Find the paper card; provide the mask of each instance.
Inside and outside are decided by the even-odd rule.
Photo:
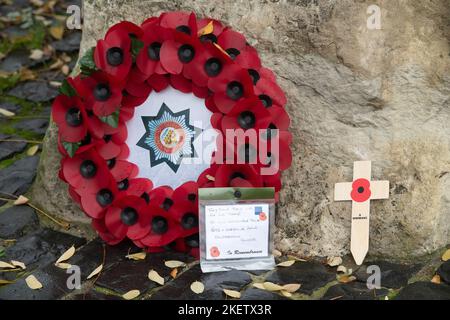
[[[269,255],[269,204],[260,203],[262,204],[205,205],[205,230],[206,260],[238,259],[243,258],[266,257]]]

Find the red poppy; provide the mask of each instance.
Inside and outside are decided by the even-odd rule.
[[[273,105],[277,105],[283,107],[284,107],[287,101],[286,97],[282,89],[273,81],[263,78],[256,83],[254,92],[260,99],[263,103],[265,107],[269,108]]]
[[[121,32],[128,34],[130,37],[134,37],[139,39],[141,38],[143,34],[143,30],[137,25],[131,22],[127,21],[122,21],[118,23],[109,28],[105,36],[105,38],[109,37],[111,33],[114,33],[118,31]]]
[[[238,56],[247,46],[247,42],[245,38],[242,34],[231,29],[226,29],[228,30],[223,31],[218,38],[218,44],[234,61]]]
[[[76,96],[72,97],[69,97],[65,95],[60,95],[53,101],[52,112],[52,117],[58,127],[60,138],[66,142],[78,142],[84,139],[88,131],[87,116],[84,106],[80,98]]]
[[[183,33],[190,36],[195,37],[197,34],[197,23],[196,18],[194,13],[190,13],[178,11],[179,12],[168,12],[161,14],[159,19],[160,23],[160,26],[166,28],[175,30],[179,33]]]
[[[247,99],[243,99],[237,103],[235,105],[227,114],[223,116],[221,123],[222,130],[226,133],[226,130],[231,129],[235,130],[238,129],[244,129],[242,130],[253,129],[258,130],[267,128],[271,122],[271,116],[269,112],[264,107],[262,103],[258,98],[253,96],[253,97]]]
[[[199,223],[198,218],[198,205],[191,201],[186,200],[182,201],[175,202],[175,204],[169,209],[169,213],[177,223],[181,226],[181,231],[179,236],[184,237],[194,234],[198,232],[198,227]]]
[[[210,248],[210,253],[211,257],[214,257],[215,258],[220,256],[220,252],[218,248],[215,246],[214,246]]]
[[[214,186],[217,187],[262,187],[263,183],[262,179],[257,169],[254,165],[246,164],[223,164],[218,167],[215,177]]]
[[[146,81],[148,77],[144,74],[137,68],[133,68],[129,73],[125,87],[127,94],[137,97],[147,98],[153,89],[151,88]]]
[[[98,142],[92,139],[90,135],[88,133],[85,138],[81,141],[79,146],[77,150],[75,151],[75,155],[78,155],[83,153],[90,149],[94,148],[97,144]],[[69,155],[66,150],[64,145],[66,141],[62,141],[60,136],[58,136],[58,151],[65,157],[69,157]]]
[[[91,225],[97,232],[100,238],[110,245],[115,245],[121,242],[124,239],[118,238],[116,238],[107,228],[105,224],[105,220],[103,219],[92,219]]]
[[[356,202],[364,202],[370,199],[371,196],[370,181],[366,179],[362,178],[356,180],[352,183],[352,187],[351,196],[352,200]]]
[[[134,164],[125,160],[123,160],[116,158],[112,158],[114,159],[109,159],[107,162],[108,168],[109,168],[112,175],[117,182],[120,182],[126,179],[130,179],[136,177],[139,171],[138,167]]]
[[[154,74],[147,79],[147,83],[157,92],[159,92],[167,88],[169,84],[169,77],[164,75]]]
[[[104,143],[99,143],[97,149],[102,158],[107,159],[117,158],[122,151],[122,147],[127,145],[125,144],[127,137],[127,129],[125,123],[119,122],[118,130],[116,133],[109,135],[105,135],[102,139]]]
[[[155,206],[161,207],[165,209],[166,210],[168,210],[173,204],[172,196],[173,192],[172,188],[171,188],[167,186],[160,186],[160,187],[153,189],[149,194],[149,203]]]
[[[197,26],[200,34],[200,31],[211,23],[212,23],[213,29],[212,33],[211,33],[200,35],[200,39],[203,43],[208,42],[210,42],[217,43],[218,39],[218,38],[225,28],[223,24],[220,21],[208,18],[204,18],[197,21]]]
[[[132,65],[131,44],[131,40],[127,31],[123,28],[116,28],[115,30],[111,31],[105,36],[104,40],[98,40],[97,44],[94,51],[94,60],[97,67],[107,73],[113,81],[121,81],[125,79]]]
[[[149,247],[159,247],[164,246],[170,243],[180,236],[181,232],[181,228],[179,224],[177,224],[171,215],[169,215],[167,211],[156,205],[150,200],[150,205],[148,206],[148,210],[150,218],[150,227],[148,228],[149,234],[140,240],[143,244]]]
[[[214,178],[218,168],[218,166],[213,164],[212,166],[200,174],[197,180],[197,183],[200,189],[201,188],[214,187],[214,182],[215,178]]]
[[[195,181],[190,181],[183,184],[174,190],[173,193],[172,197],[175,203],[186,201],[189,201],[195,204],[199,203],[198,202],[198,196],[197,198],[198,190],[198,185]]]
[[[103,218],[104,215],[108,207],[113,203],[114,199],[118,197],[118,191],[116,183],[112,176],[110,176],[99,181],[99,184],[96,189],[84,190],[80,191],[81,204],[83,211],[87,214],[92,218],[97,219]]]
[[[124,196],[124,197],[117,199],[108,209],[105,215],[105,224],[107,228],[115,238],[120,239],[127,237],[133,240],[145,237],[150,231],[151,219],[151,215],[144,199],[134,196]]]

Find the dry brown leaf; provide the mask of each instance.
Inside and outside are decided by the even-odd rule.
[[[44,1],[40,0],[30,0],[29,2],[33,5],[37,7],[40,7],[44,5]]]
[[[11,117],[15,116],[15,113],[12,112],[3,108],[0,108],[0,114],[6,117]]]
[[[14,202],[13,204],[16,205],[16,206],[25,204],[29,202],[29,199],[26,197],[22,195],[20,195]]]
[[[68,75],[70,71],[70,69],[68,65],[64,65],[61,67],[61,71],[64,75]]]
[[[146,252],[137,252],[139,253],[129,254],[127,255],[126,258],[132,260],[138,261],[141,260],[145,260],[146,256]]]
[[[341,283],[349,283],[357,279],[355,278],[357,277],[347,275],[343,275],[338,277],[338,281]]]
[[[55,264],[55,266],[61,269],[65,269],[64,270],[68,269],[72,267],[72,265],[68,263],[59,263]]]
[[[44,54],[44,52],[42,50],[38,49],[34,49],[33,51],[32,49],[30,56],[28,57],[32,60],[39,60],[43,58]]]
[[[228,296],[232,298],[240,299],[239,298],[241,297],[241,293],[238,291],[226,289],[223,289],[223,292]]]
[[[60,69],[64,64],[64,62],[62,60],[58,59],[57,60],[57,61],[53,63],[53,64],[48,67],[51,69]]]
[[[262,283],[255,283],[254,282],[253,287],[260,289],[265,290],[264,284]]]
[[[272,251],[272,255],[275,257],[281,257],[282,255],[282,254],[279,250],[275,249]]]
[[[13,265],[12,264],[1,261],[0,262],[0,268],[3,269],[14,269],[17,268]]]
[[[26,68],[22,68],[20,71],[20,81],[22,81],[33,80],[37,78],[37,77],[36,73],[31,70]]]
[[[170,261],[165,261],[165,266],[172,269],[175,268],[182,267],[186,265],[187,264],[181,261],[173,260],[168,260]]]
[[[29,275],[25,280],[29,288],[34,290],[41,289],[43,287],[42,285],[37,278],[33,275]]]
[[[328,257],[327,260],[327,264],[331,267],[335,267],[341,265],[342,263],[343,262],[341,257]]]
[[[441,279],[439,275],[435,275],[431,280],[432,283],[439,284],[441,283]]]
[[[26,269],[26,265],[22,262],[13,260],[11,260],[11,263],[13,266],[21,268],[22,270]]]
[[[56,40],[60,40],[63,38],[64,32],[64,26],[60,24],[50,27],[49,31],[53,38],[58,39]]]
[[[265,290],[270,291],[279,291],[283,290],[283,287],[281,285],[275,284],[271,282],[264,282],[263,285]]]
[[[75,247],[72,245],[67,251],[62,254],[60,258],[56,261],[55,265],[68,260],[69,259],[74,255],[75,251]]]
[[[282,262],[276,265],[279,267],[289,267],[293,265],[296,261],[294,260],[289,260]]]
[[[442,260],[445,262],[449,260],[450,260],[450,249],[448,249],[442,256]]]
[[[170,275],[173,279],[175,279],[178,273],[178,268],[175,268],[171,270]]]
[[[203,293],[204,289],[204,287],[203,283],[199,282],[200,281],[196,281],[191,284],[190,288],[194,293],[199,294]]]
[[[152,270],[150,270],[148,274],[148,278],[152,281],[153,281],[161,285],[164,285],[164,278],[159,275],[156,271]]]
[[[30,156],[32,156],[36,154],[39,149],[39,145],[35,145],[31,147],[27,150],[27,155]]]
[[[291,255],[287,255],[288,260],[300,261],[301,262],[305,262],[308,260],[302,259],[301,258]]]
[[[301,284],[287,284],[282,286],[284,292],[285,291],[286,291],[290,293],[296,292],[301,286]]]
[[[291,297],[292,295],[293,294],[287,291],[283,290],[280,292],[283,296],[287,297]]]
[[[12,281],[2,279],[0,279],[0,286],[3,285],[10,284],[14,282]]]
[[[138,290],[132,290],[122,295],[123,299],[127,300],[131,300],[136,298],[140,295],[140,291]]]
[[[96,268],[96,269],[91,272],[87,278],[88,279],[90,279],[95,276],[101,272],[103,268],[103,264],[102,264],[100,265]]]

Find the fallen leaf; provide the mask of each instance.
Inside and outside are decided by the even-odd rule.
[[[52,69],[60,69],[64,64],[64,62],[62,60],[58,59],[57,60],[57,61],[50,65],[49,68]]]
[[[13,265],[12,264],[1,261],[0,262],[0,268],[6,269],[5,268],[9,269],[13,269],[17,268]]]
[[[333,267],[341,265],[342,263],[343,262],[341,257],[328,257],[327,260],[327,264],[331,267]]]
[[[22,195],[21,195],[14,201],[14,205],[16,205],[16,206],[25,204],[29,202],[29,199],[26,197]]]
[[[11,260],[11,263],[13,266],[21,268],[22,270],[26,269],[26,265],[22,262],[13,260]]]
[[[58,39],[56,40],[61,40],[63,37],[64,33],[64,29],[63,25],[57,24],[59,25],[57,25],[50,27],[49,31],[53,38]]]
[[[88,279],[90,279],[101,272],[103,268],[103,264],[99,265],[96,269],[91,272],[87,278]]]
[[[2,279],[0,279],[0,287],[1,285],[10,284],[14,282],[12,281]]]
[[[204,287],[203,283],[199,282],[200,281],[196,281],[191,284],[190,288],[194,293],[199,294],[203,293],[204,289]]]
[[[61,67],[61,71],[64,75],[68,75],[70,71],[70,69],[68,65],[64,65]]]
[[[33,80],[37,78],[37,77],[36,73],[31,70],[26,68],[22,68],[20,71],[20,81],[22,81]]]
[[[301,286],[301,284],[287,284],[282,286],[283,289],[281,290],[289,292],[290,293],[296,292]]]
[[[355,278],[357,277],[347,275],[343,275],[338,277],[338,281],[341,283],[349,283],[357,279]]]
[[[282,262],[276,265],[279,267],[289,267],[293,265],[296,261],[294,260],[289,260]]]
[[[260,289],[265,290],[264,284],[262,283],[255,283],[254,282],[253,287]]]
[[[305,262],[308,260],[302,259],[301,258],[291,255],[289,255],[287,256],[288,260],[300,261],[301,262]]]
[[[210,21],[208,24],[198,31],[198,35],[199,37],[203,35],[211,34],[214,30],[213,21]]]
[[[36,154],[39,149],[39,145],[35,145],[31,147],[27,150],[27,155],[30,156],[32,156]]]
[[[291,297],[292,295],[290,292],[283,290],[282,289],[281,294],[286,297]]]
[[[59,263],[55,264],[55,266],[61,269],[66,269],[64,270],[71,268],[72,266],[71,264],[67,263]]]
[[[128,259],[137,261],[140,260],[145,260],[146,256],[146,252],[137,252],[139,253],[130,254],[125,257]]]
[[[443,254],[442,259],[444,262],[445,262],[449,260],[450,260],[450,249],[449,249]]]
[[[432,283],[439,284],[441,283],[441,279],[439,275],[435,275],[431,280]]]
[[[182,267],[186,265],[186,263],[180,261],[174,260],[170,260],[165,262],[165,266],[169,268],[175,268]]]
[[[341,266],[338,266],[337,270],[338,274],[339,272],[342,273],[347,274],[347,268],[343,265],[339,265]]]
[[[0,114],[6,117],[11,117],[15,116],[15,113],[12,112],[3,108],[0,108]]]
[[[57,81],[50,81],[49,84],[54,87],[59,87],[63,84],[61,82]]]
[[[271,283],[273,282],[264,282],[263,285],[265,290],[270,291],[279,291],[283,290],[283,287],[277,284]]]
[[[25,280],[29,288],[34,290],[41,289],[43,287],[42,285],[37,279],[34,275],[29,275]]]
[[[138,290],[132,290],[122,295],[123,299],[127,300],[131,300],[136,298],[140,295],[140,291]]]
[[[385,300],[389,300],[389,297],[387,296],[385,296]]]
[[[283,255],[282,254],[279,250],[275,249],[272,251],[272,255],[275,257],[279,257]]]
[[[152,270],[150,270],[148,274],[148,278],[152,281],[153,281],[161,285],[164,285],[164,278],[159,275],[156,271]]]
[[[240,299],[239,298],[241,297],[241,293],[237,291],[234,290],[224,289],[223,288],[223,292],[228,296],[232,298]]]
[[[65,261],[69,259],[74,255],[75,251],[75,247],[73,246],[67,250],[67,251],[62,254],[60,258],[56,261],[55,265]]]
[[[178,268],[175,268],[171,270],[170,275],[173,279],[175,279],[178,273]]]
[[[32,50],[30,55],[29,58],[33,60],[39,60],[43,58],[44,54],[45,53],[41,50],[39,49],[35,49],[33,50]]]

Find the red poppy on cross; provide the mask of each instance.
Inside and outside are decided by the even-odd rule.
[[[355,161],[354,165],[353,182],[336,183],[334,197],[335,201],[352,201],[352,214],[351,237],[351,252],[357,265],[361,265],[369,249],[369,227],[370,205],[370,200],[385,199],[389,199],[389,181],[371,181],[371,161]]]

